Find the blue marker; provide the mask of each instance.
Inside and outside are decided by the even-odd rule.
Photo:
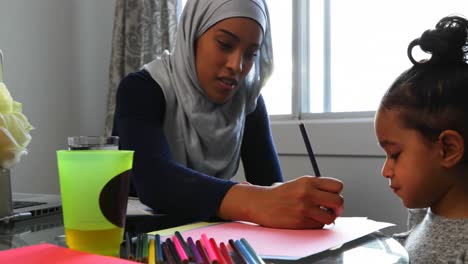
[[[249,264],[258,264],[255,260],[255,259],[249,252],[245,246],[244,246],[240,240],[237,240],[236,239],[235,244],[238,248],[241,254],[245,261]]]
[[[161,244],[161,239],[159,234],[157,234],[155,235],[155,239],[156,257],[157,263],[162,263],[163,261],[162,249]]]
[[[258,255],[254,250],[253,248],[248,242],[245,238],[241,238],[240,240],[241,242],[249,252],[255,259],[257,263],[264,264],[265,264],[264,262]]]

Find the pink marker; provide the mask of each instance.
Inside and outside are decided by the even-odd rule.
[[[203,246],[206,250],[208,254],[209,259],[211,263],[219,263],[219,260],[218,260],[215,252],[210,243],[208,238],[207,237],[205,233],[201,234],[201,241]]]
[[[174,245],[178,255],[183,263],[189,263],[188,257],[185,251],[180,242],[176,236],[173,236],[172,240],[173,240]]]

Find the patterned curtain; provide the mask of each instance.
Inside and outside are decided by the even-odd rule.
[[[172,47],[176,30],[179,0],[116,0],[110,67],[109,75],[110,81],[107,102],[107,108],[105,124],[105,135],[110,135],[112,131],[115,106],[115,98],[117,87],[121,79],[130,73],[138,70],[145,64],[151,61],[164,51]]]

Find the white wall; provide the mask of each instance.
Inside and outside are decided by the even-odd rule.
[[[98,135],[103,133],[111,39],[115,0],[14,0],[0,0],[0,48],[4,51],[6,67],[5,72],[5,81],[14,98],[23,104],[24,112],[36,129],[32,131],[32,141],[29,147],[29,153],[12,171],[13,191],[32,192],[59,193],[55,151],[66,148],[66,137],[70,135]],[[345,182],[345,216],[367,216],[372,219],[397,223],[399,227],[387,231],[402,230],[406,219],[406,210],[388,188],[386,180],[380,176],[380,168],[384,158],[378,148],[373,134],[372,119],[358,119],[352,120],[313,121],[306,123],[323,176],[335,177]],[[284,174],[287,180],[313,172],[312,171],[296,122],[273,122],[272,127]]]
[[[15,100],[23,103],[23,111],[35,129],[31,132],[32,140],[28,148],[29,152],[12,171],[12,183],[14,191],[29,192],[59,193],[55,151],[66,148],[66,137],[70,135],[99,135],[103,133],[106,96],[114,8],[115,0],[74,0],[70,1],[54,0],[0,0],[0,47],[3,51],[5,62],[5,82]]]

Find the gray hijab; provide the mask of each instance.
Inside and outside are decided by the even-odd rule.
[[[180,19],[174,48],[171,54],[168,50],[158,58],[144,66],[154,79],[162,88],[166,102],[166,112],[163,126],[174,160],[190,168],[203,173],[220,178],[228,179],[235,175],[239,165],[241,144],[243,136],[246,115],[255,109],[258,96],[262,87],[272,72],[273,62],[272,54],[269,15],[265,0],[188,0]],[[246,17],[257,21],[261,26],[264,32],[263,41],[254,65],[234,96],[223,104],[216,104],[209,99],[200,85],[197,77],[195,65],[194,42],[206,31],[217,22],[232,17]]]

